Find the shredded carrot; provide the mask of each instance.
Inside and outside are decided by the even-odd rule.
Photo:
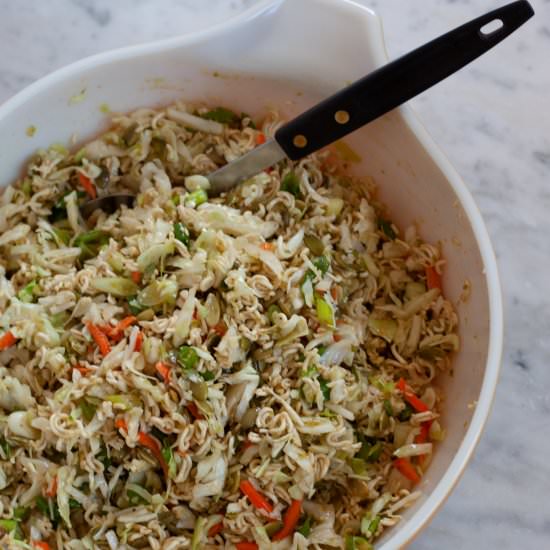
[[[415,441],[416,444],[422,444],[427,442],[429,438],[429,432],[431,427],[432,420],[421,423],[421,429],[420,433],[416,436]],[[421,467],[423,465],[426,455],[418,455],[418,463]]]
[[[117,418],[115,421],[115,426],[117,429],[127,431],[128,429],[127,422],[122,418]]]
[[[159,463],[166,477],[168,477],[169,473],[168,465],[165,460],[162,454],[160,445],[153,437],[146,433],[142,431],[138,433],[138,442],[143,446],[150,450],[153,455]]]
[[[195,308],[192,315],[192,319],[196,321],[197,321],[199,317],[198,316],[198,310]]]
[[[256,140],[255,138],[256,145],[261,145],[265,143],[266,141],[266,137],[264,133],[261,132],[256,135]]]
[[[91,369],[83,366],[79,364],[78,364],[72,368],[79,371],[82,376],[86,376],[88,374],[93,370]]]
[[[91,322],[87,322],[86,325],[90,334],[98,346],[101,353],[104,357],[110,353],[111,349],[108,339],[104,332]]]
[[[264,250],[269,251],[273,251],[275,247],[273,243],[267,242],[265,242],[260,245],[260,247]]]
[[[131,273],[131,277],[132,281],[136,284],[140,284],[142,277],[142,273],[139,271],[134,271],[132,272]]]
[[[212,328],[213,331],[220,336],[223,337],[227,331],[227,326],[224,321],[220,321],[215,325]]]
[[[44,550],[50,550],[50,547],[48,543],[44,541],[34,540],[32,542],[32,546],[39,549]]]
[[[162,454],[160,445],[154,438],[145,432],[141,431],[138,434],[138,441],[140,445],[150,450],[159,463],[166,477],[168,477],[168,466]],[[120,430],[128,431],[127,422],[121,418],[117,418],[115,421],[115,427]]]
[[[420,477],[414,467],[408,459],[404,458],[397,458],[393,463],[396,468],[401,473],[408,479],[414,483],[420,482]]]
[[[294,533],[300,517],[302,504],[302,500],[293,500],[290,506],[287,510],[283,517],[283,525],[282,529],[273,536],[272,541],[280,541],[286,538]]]
[[[133,324],[138,320],[135,316],[127,316],[127,317],[123,319],[116,325],[115,330],[118,333],[122,333],[127,328]]]
[[[0,351],[7,349],[16,343],[17,339],[16,338],[11,331],[7,331],[7,332],[3,334],[0,338]]]
[[[342,340],[343,337],[340,335],[336,333],[334,335],[333,333],[333,338],[334,342],[338,342]]]
[[[437,288],[441,290],[442,289],[441,276],[432,265],[426,268],[426,280],[428,289],[432,289]]]
[[[144,340],[143,333],[140,331],[139,331],[136,337],[135,345],[134,347],[134,351],[139,352],[140,352],[143,344],[143,338]]]
[[[265,510],[269,514],[271,514],[273,510],[273,506],[257,491],[250,481],[246,480],[242,480],[240,484],[240,489],[242,493],[246,495],[251,502],[256,508]]]
[[[237,550],[257,550],[259,549],[258,545],[254,542],[239,542],[234,544]]]
[[[208,533],[208,537],[213,537],[220,533],[223,529],[223,523],[221,520],[219,523],[215,524],[209,529]]]
[[[202,414],[200,412],[195,402],[189,402],[186,406],[186,407],[190,413],[195,419],[200,420],[204,418]]]
[[[56,496],[57,492],[58,481],[57,476],[54,476],[49,486],[46,490],[44,494],[48,497],[52,498]]]
[[[405,380],[402,378],[400,378],[396,385],[397,389],[399,389],[403,394],[404,399],[418,412],[425,412],[430,410],[428,406],[419,398],[415,395],[413,391],[407,386]]]
[[[332,286],[330,290],[330,293],[333,300],[336,301],[338,300],[338,289],[336,286]]]
[[[91,179],[82,173],[78,171],[78,176],[79,182],[91,199],[97,199],[97,194],[96,189]]]
[[[170,383],[171,377],[171,370],[170,366],[160,361],[155,364],[155,368],[156,370],[160,375],[164,381],[166,383]]]

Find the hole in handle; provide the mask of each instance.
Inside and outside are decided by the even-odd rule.
[[[494,19],[488,23],[483,26],[479,31],[480,36],[483,38],[487,38],[489,37],[504,27],[504,22],[500,19]]]

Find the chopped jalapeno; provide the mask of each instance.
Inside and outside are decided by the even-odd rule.
[[[173,225],[174,233],[176,239],[181,242],[187,247],[189,247],[190,241],[190,237],[188,229],[183,224],[179,222],[175,222]]]
[[[179,348],[178,352],[177,359],[181,366],[186,369],[194,369],[199,361],[199,357],[195,349],[192,347],[184,345]]]
[[[281,183],[281,190],[288,192],[296,197],[301,196],[300,183],[298,176],[293,172],[289,172],[283,179]]]

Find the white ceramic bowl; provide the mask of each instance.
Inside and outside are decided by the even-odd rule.
[[[289,117],[387,61],[380,21],[373,12],[349,0],[261,0],[248,10],[228,22],[199,33],[102,54],[71,65],[36,82],[0,107],[0,185],[5,185],[15,178],[32,152],[53,142],[68,142],[74,133],[83,141],[106,127],[107,119],[99,110],[102,103],[117,111],[127,111],[137,107],[163,105],[181,97],[221,104],[253,114],[274,106]],[[405,520],[386,534],[377,547],[386,550],[403,547],[423,528],[452,490],[468,462],[488,416],[497,382],[501,355],[503,329],[501,295],[495,259],[484,223],[466,186],[407,106],[394,111],[351,136],[348,141],[364,158],[354,169],[359,173],[373,175],[392,216],[402,227],[416,221],[424,239],[441,242],[447,262],[443,283],[446,295],[458,305],[462,346],[454,364],[454,376],[440,380],[446,397],[443,420],[448,436],[438,447],[431,465],[420,486],[425,496],[404,514]],[[465,279],[473,285],[470,299],[464,303],[459,299]],[[31,125],[37,128],[34,138],[27,136],[26,129]]]

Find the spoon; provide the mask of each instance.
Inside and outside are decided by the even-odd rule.
[[[336,141],[411,99],[452,74],[489,50],[508,36],[535,14],[528,0],[518,0],[470,21],[383,66],[319,103],[278,129],[273,138],[207,176],[210,183],[209,196],[216,196],[286,158],[296,161]],[[90,201],[81,206],[81,211],[90,213],[97,208],[110,208],[123,203],[132,204],[133,195],[118,194],[104,197]]]

